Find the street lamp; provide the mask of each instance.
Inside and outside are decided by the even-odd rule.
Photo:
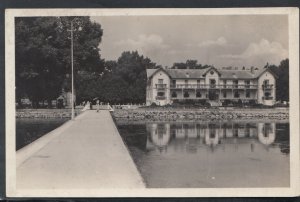
[[[74,67],[73,62],[74,64],[73,59],[73,30],[74,32],[73,27],[73,21],[78,18],[75,18],[71,20],[71,29],[67,31],[70,31],[71,33],[71,78],[72,82],[71,80],[72,85],[71,92],[71,106],[72,104],[71,111],[72,111],[71,114],[71,118],[73,121],[75,116],[74,111]],[[78,30],[81,31],[81,27],[80,26]]]

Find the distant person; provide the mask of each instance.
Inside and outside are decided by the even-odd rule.
[[[97,112],[99,112],[100,108],[100,101],[98,99],[96,102]]]
[[[83,107],[82,111],[86,111],[86,110],[90,109],[90,102],[88,100],[86,103],[85,101],[84,109]]]

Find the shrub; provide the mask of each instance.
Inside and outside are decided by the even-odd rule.
[[[289,107],[289,104],[277,103],[272,106],[276,107]]]
[[[152,102],[150,106],[151,107],[157,107],[158,105],[154,102]]]

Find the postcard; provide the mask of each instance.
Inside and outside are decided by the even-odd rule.
[[[6,193],[8,197],[185,197],[296,196],[300,194],[299,133],[299,8],[219,8],[191,9],[6,9],[5,22],[6,134]]]

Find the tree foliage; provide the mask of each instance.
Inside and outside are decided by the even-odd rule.
[[[105,69],[101,75],[97,78],[85,83],[86,88],[82,88],[81,96],[81,100],[91,100],[97,97],[103,102],[107,102],[115,104],[123,103],[144,103],[146,95],[146,84],[147,78],[146,73],[146,69],[151,68],[158,68],[149,58],[139,55],[137,51],[132,52],[124,51],[117,61],[105,61]]]
[[[100,58],[98,46],[101,41],[103,32],[100,25],[90,21],[89,17],[25,17],[15,19],[16,80],[16,97],[18,102],[23,97],[28,97],[36,105],[39,101],[56,99],[61,92],[64,81],[68,82],[65,90],[70,90],[70,79],[66,79],[66,75],[71,74],[71,53],[70,49],[71,45],[70,34],[70,22],[73,21],[74,39],[74,69],[75,77],[77,76],[77,72],[82,70],[90,72],[100,72],[104,69]],[[80,84],[76,82],[76,87]]]
[[[273,65],[269,66],[270,69],[277,75],[276,84],[276,100],[281,101],[289,101],[289,59],[285,59],[280,62],[279,66]]]
[[[172,65],[171,69],[204,69],[209,67],[209,65],[206,65],[198,64],[198,61],[196,60],[186,60],[186,62],[185,63],[181,62],[177,62]]]

